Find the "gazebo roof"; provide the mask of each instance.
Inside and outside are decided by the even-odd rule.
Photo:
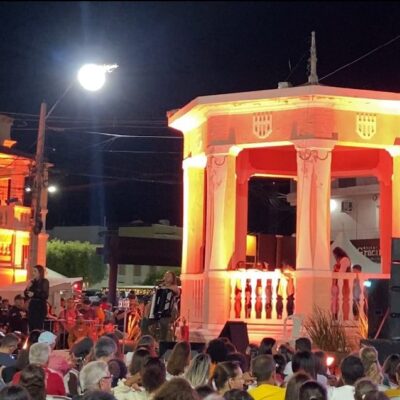
[[[185,133],[197,127],[210,115],[230,115],[257,112],[266,108],[270,111],[278,111],[312,106],[317,107],[324,107],[332,109],[398,115],[400,114],[400,93],[387,92],[317,85],[305,85],[303,86],[224,94],[204,96],[199,96],[181,108],[168,112],[169,126]]]

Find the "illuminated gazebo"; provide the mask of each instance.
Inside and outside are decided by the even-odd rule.
[[[380,184],[380,208],[381,274],[389,274],[392,259],[391,246],[396,246],[400,236],[400,94],[324,86],[309,83],[308,85],[250,92],[198,97],[180,109],[169,112],[169,126],[184,133],[184,221],[182,271],[182,298],[181,311],[193,328],[203,329],[212,336],[218,332],[227,320],[243,320],[248,322],[250,334],[255,337],[259,331],[266,333],[266,326],[273,327],[276,319],[273,314],[268,322],[265,309],[268,280],[272,281],[272,301],[276,303],[276,287],[279,273],[254,270],[238,270],[237,266],[246,259],[247,212],[248,206],[248,182],[252,176],[280,177],[293,179],[297,183],[296,266],[295,279],[296,283],[295,312],[304,315],[310,314],[314,303],[329,310],[333,271],[330,262],[330,204],[331,180],[344,177],[376,176]],[[250,313],[243,309],[246,301],[245,288],[251,283],[248,295],[252,301]],[[260,315],[254,308],[260,293]]]

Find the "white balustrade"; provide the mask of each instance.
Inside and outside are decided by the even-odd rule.
[[[254,269],[229,271],[231,293],[230,298],[231,303],[230,315],[231,319],[239,319],[251,323],[274,321],[280,319],[284,320],[288,315],[288,309],[287,283],[288,278],[278,269],[274,271],[265,271]],[[389,279],[390,274],[370,273],[332,273],[331,277],[323,276],[328,279],[332,279],[330,308],[326,310],[334,313],[339,320],[354,322],[360,318],[364,318],[367,308],[367,288],[364,283],[371,279]],[[292,277],[295,283],[296,272],[292,271]],[[293,298],[296,302],[296,291]]]

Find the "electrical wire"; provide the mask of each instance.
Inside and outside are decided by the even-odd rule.
[[[349,66],[350,66],[359,61],[374,53],[382,48],[387,46],[400,38],[400,34],[395,37],[381,45],[377,47],[363,55],[352,61],[335,70],[319,79],[319,81],[320,81],[327,78]]]

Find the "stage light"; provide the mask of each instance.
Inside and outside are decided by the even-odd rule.
[[[330,199],[330,211],[333,212],[336,210],[337,210],[338,206],[338,204],[337,200],[333,199]]]
[[[370,288],[372,284],[371,281],[367,280],[365,281],[364,281],[363,285],[368,288]]]

